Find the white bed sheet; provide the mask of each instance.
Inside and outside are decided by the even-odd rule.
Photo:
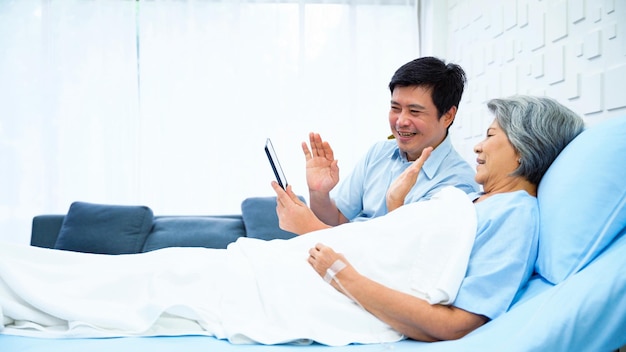
[[[473,205],[462,191],[451,187],[443,190],[431,200],[405,206],[383,217],[364,222],[349,224],[287,240],[264,241],[243,238],[224,250],[200,248],[169,248],[137,255],[106,256],[11,245],[0,245],[0,307],[5,327],[3,333],[40,337],[106,337],[129,336],[209,335],[238,344],[252,343],[277,344],[292,342],[309,343],[313,341],[333,346],[361,343],[395,342],[404,339],[401,335],[324,282],[306,261],[309,248],[320,241],[345,254],[357,270],[382,284],[426,299],[435,297],[444,304],[453,300],[464,276],[476,229],[476,218]]]

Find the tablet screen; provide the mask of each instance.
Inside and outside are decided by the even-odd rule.
[[[267,138],[265,146],[265,151],[274,173],[277,181],[280,186],[285,190],[287,186],[287,181],[279,162],[276,155],[275,151],[269,138]]]

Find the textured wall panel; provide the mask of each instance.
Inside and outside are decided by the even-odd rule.
[[[605,102],[606,109],[610,110],[622,108],[626,108],[626,92],[620,87],[623,87],[626,81],[626,64],[624,64],[607,70],[604,84]]]
[[[565,96],[568,100],[572,100],[580,97],[580,73],[574,71],[567,73],[567,78],[564,83]]]
[[[487,43],[485,46],[485,63],[488,65],[490,65],[494,63],[495,61],[494,48],[494,44],[492,43]]]
[[[588,59],[592,59],[601,56],[602,52],[601,47],[601,30],[597,30],[590,33],[585,36],[584,44],[583,48],[585,57]]]
[[[590,18],[592,22],[597,23],[601,21],[602,19],[602,12],[599,1],[593,1],[589,3],[588,14],[589,12],[589,18]]]
[[[504,22],[503,15],[503,8],[500,2],[493,2],[489,4],[490,14],[490,22],[491,26],[490,28],[491,36],[495,38],[503,34],[504,29],[502,28],[504,27],[503,22]]]
[[[528,14],[529,10],[528,3],[526,0],[519,0],[518,4],[517,21],[519,27],[522,28],[528,25]]]
[[[553,84],[564,81],[565,67],[565,50],[564,46],[553,46],[546,50],[545,70],[546,78],[548,84]]]
[[[459,108],[464,120],[463,124],[455,127],[452,134],[453,141],[460,137],[464,146],[472,146],[480,140],[491,118],[484,108],[485,102],[492,98],[520,94],[547,95],[556,99],[581,115],[589,125],[611,117],[626,114],[626,94],[623,87],[626,82],[626,0],[448,0],[449,18],[439,19],[450,24],[446,40],[447,57],[465,68],[468,76],[468,91]],[[462,150],[461,154],[473,163],[474,156],[471,151]],[[459,26],[452,21],[463,18],[464,28],[455,30]]]
[[[517,84],[517,69],[511,69],[502,72],[501,78],[502,96],[509,96],[514,95],[518,93]]]
[[[515,58],[515,41],[511,39],[512,40],[507,40],[503,49],[504,59],[505,62],[512,62]]]
[[[569,12],[570,22],[572,23],[576,23],[584,20],[585,18],[584,0],[570,0],[569,3]]]
[[[622,56],[626,56],[626,21],[623,21],[617,24],[617,34],[618,42],[621,43],[621,50]],[[626,16],[626,14],[623,15]]]
[[[482,120],[481,115],[476,112],[474,112],[470,115],[471,117],[470,123],[472,124],[472,132],[471,137],[474,138],[478,138],[484,135]]]
[[[582,113],[587,115],[601,112],[603,108],[602,89],[603,88],[602,81],[603,74],[600,71],[599,73],[587,74],[582,76],[581,89],[581,97],[583,100]]]
[[[541,11],[539,5],[534,7],[530,7],[531,11],[529,15],[529,27],[530,33],[527,35],[530,35],[530,50],[536,50],[542,48],[545,44],[545,13]]]
[[[517,25],[517,7],[515,1],[506,1],[502,3],[503,15],[503,25],[505,30],[509,30]]]
[[[555,4],[551,4],[548,8],[549,8],[547,26],[547,35],[549,40],[554,42],[567,36],[568,32],[567,19],[567,3],[564,1],[560,1]]]
[[[615,0],[604,0],[604,4],[603,2],[605,12],[606,14],[610,14],[614,12],[615,10]],[[623,0],[618,0],[621,1],[623,2]]]
[[[540,78],[544,76],[544,55],[542,54],[538,54],[534,56],[532,63],[532,76],[536,78]]]
[[[570,48],[572,55],[573,55],[577,57],[582,57],[584,54],[583,42],[575,42],[575,43],[571,43]]]
[[[473,60],[472,58],[473,69],[476,75],[481,75],[485,73],[485,68],[486,62],[484,56],[485,49],[481,46],[477,46],[473,51]]]
[[[617,24],[610,24],[606,29],[606,35],[607,39],[611,40],[617,38]]]

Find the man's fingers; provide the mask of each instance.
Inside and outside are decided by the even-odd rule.
[[[309,135],[309,143],[311,150],[312,157],[315,157],[319,155],[318,147],[317,145],[316,138],[319,139],[319,136],[316,137],[316,134],[312,132]]]
[[[323,145],[324,155],[327,160],[334,160],[334,155],[333,151],[328,142],[323,142],[322,145]]]
[[[423,149],[421,154],[419,158],[414,162],[413,167],[415,169],[421,169],[425,162],[430,156],[432,152],[433,148],[432,147],[428,147]]]
[[[311,151],[310,151],[306,142],[302,142],[301,146],[304,154],[305,156],[305,160],[307,161],[311,159],[312,158]]]
[[[323,157],[326,152],[324,149],[324,143],[322,140],[321,136],[317,133],[311,133],[310,138],[310,143],[312,151],[313,156],[321,156]]]
[[[420,159],[422,159],[422,163],[426,161],[428,159],[431,154],[433,150],[433,147],[427,147],[423,149],[421,155],[420,154]]]
[[[276,181],[272,181],[271,185],[275,192],[277,196],[277,203],[283,207],[291,203],[294,203],[298,205],[305,205],[300,199],[293,191],[291,185],[286,186],[288,187],[284,191]]]
[[[289,196],[276,181],[271,181],[271,185],[275,192],[277,196],[277,202],[278,202],[282,205],[284,205],[286,200],[289,199]]]
[[[291,199],[293,201],[297,204],[301,204],[302,203],[300,199],[298,197],[293,191],[291,185],[288,185],[286,191],[287,194]]]
[[[324,158],[330,161],[334,160],[334,153],[329,143],[322,140],[321,136],[317,133],[310,132],[309,136],[309,140],[310,150],[306,143],[302,142],[302,148],[308,162],[311,158],[320,157]]]

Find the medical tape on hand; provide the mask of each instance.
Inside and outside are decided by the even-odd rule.
[[[326,283],[330,283],[340,271],[346,268],[346,264],[342,261],[338,259],[326,270],[326,274],[324,276],[324,280]]]

